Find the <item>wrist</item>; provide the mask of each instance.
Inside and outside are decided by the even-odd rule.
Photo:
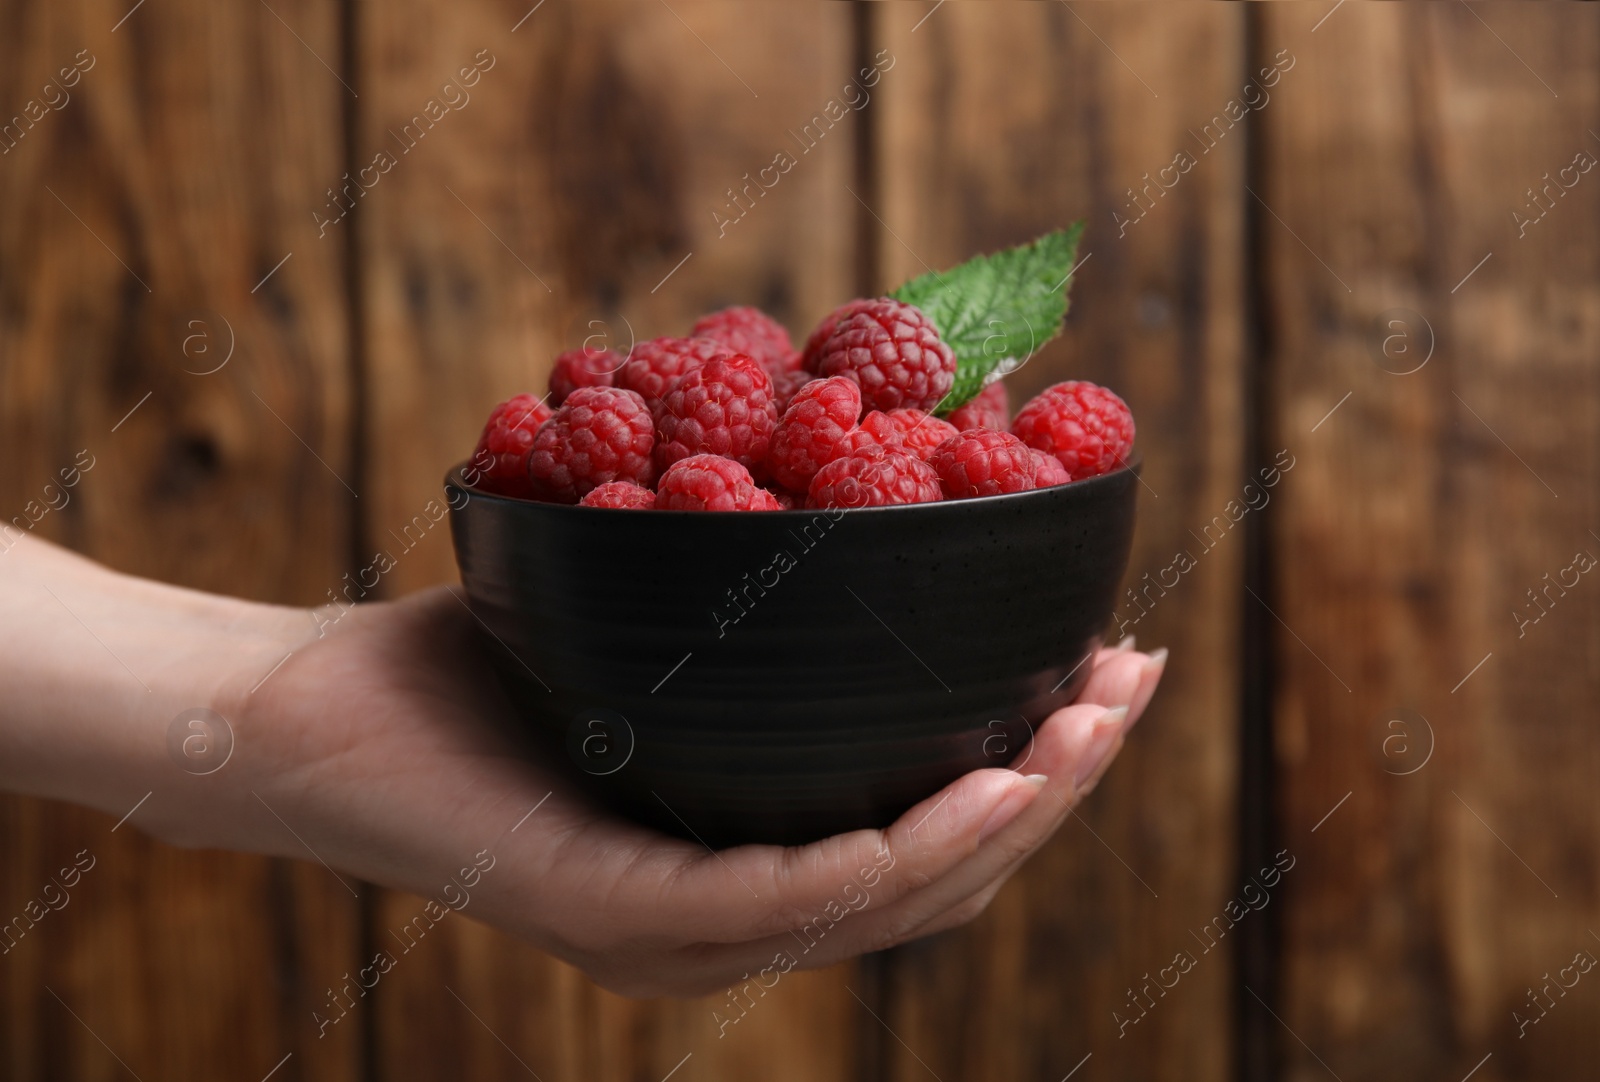
[[[162,837],[183,831],[178,819],[205,815],[204,800],[219,788],[201,773],[231,735],[228,715],[241,685],[247,688],[269,673],[284,655],[315,634],[308,613],[210,595],[123,575],[31,538],[0,555],[0,616],[10,629],[0,633],[0,683],[17,690],[0,709],[0,784],[8,790],[88,805],[120,817],[144,799],[135,821]],[[179,718],[192,712],[226,719],[203,734]]]

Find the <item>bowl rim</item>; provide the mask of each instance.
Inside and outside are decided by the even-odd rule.
[[[835,510],[855,515],[869,514],[875,516],[918,513],[929,514],[933,508],[959,507],[966,508],[1011,506],[1023,501],[1040,498],[1048,493],[1061,494],[1068,490],[1078,492],[1108,485],[1126,475],[1138,478],[1142,472],[1143,456],[1136,447],[1116,469],[1109,472],[1056,485],[1013,493],[915,504],[882,505],[857,508],[811,508],[799,507],[754,513],[763,517],[780,516],[786,520],[796,517],[809,517]],[[475,499],[515,506],[549,509],[549,513],[592,513],[615,514],[635,512],[638,508],[601,508],[541,501],[489,491],[469,484],[462,476],[472,460],[466,459],[450,467],[444,478],[445,487],[455,486]],[[652,509],[653,517],[686,516],[697,519],[738,516],[742,521],[753,513],[742,511],[705,511],[683,510],[657,511]]]

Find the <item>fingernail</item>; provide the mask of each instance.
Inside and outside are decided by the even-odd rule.
[[[1141,670],[1146,673],[1158,673],[1163,670],[1169,655],[1169,650],[1163,646],[1150,654],[1148,659]]]
[[[1107,758],[1123,728],[1129,710],[1125,706],[1109,710],[1094,722],[1094,729],[1087,746],[1075,769],[1075,786],[1082,786],[1086,780],[1094,776]]]
[[[1130,634],[1125,636],[1117,642],[1113,649],[1118,652],[1122,652],[1132,650],[1136,643],[1135,634]]]
[[[1013,821],[1038,796],[1047,780],[1046,775],[1037,774],[1025,776],[1025,785],[1012,789],[993,810],[980,829],[977,840],[979,845]]]

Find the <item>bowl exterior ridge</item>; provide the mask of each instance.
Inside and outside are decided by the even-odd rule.
[[[1074,698],[1088,676],[1085,658],[1101,641],[1132,542],[1138,464],[1112,474],[1042,490],[984,499],[862,510],[714,513],[621,511],[543,504],[482,493],[466,484],[458,468],[449,474],[452,532],[467,598],[527,737],[597,800],[647,823],[718,846],[752,841],[797,844],[841,831],[884,824],[972,768],[1016,766],[1034,727]]]

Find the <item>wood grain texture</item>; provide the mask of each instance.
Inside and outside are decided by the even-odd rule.
[[[1120,602],[1126,627],[1146,650],[1165,645],[1173,651],[1163,690],[1104,784],[969,929],[896,951],[886,981],[887,1011],[890,1078],[1060,1078],[1093,1053],[1083,1077],[1224,1078],[1231,1073],[1230,949],[1226,941],[1142,1016],[1127,995],[1193,943],[1189,930],[1210,921],[1233,894],[1239,588],[1244,539],[1224,536],[1207,552],[1192,534],[1222,512],[1242,482],[1242,132],[1208,150],[1189,132],[1240,93],[1244,25],[1239,13],[1213,7],[954,5],[889,7],[878,14],[878,41],[899,59],[883,90],[878,236],[885,286],[1084,218],[1088,221],[1066,334],[1008,377],[1014,407],[1052,381],[1085,377],[1124,394],[1138,418],[1147,484],[1127,582],[1142,589],[1185,549],[1198,561],[1176,586]],[[1195,160],[1142,195],[1183,150]]]
[[[92,462],[63,507],[40,518],[33,531],[123,569],[193,586],[271,600],[314,602],[339,576],[351,521],[350,496],[328,470],[344,468],[349,420],[343,252],[312,256],[297,207],[339,170],[342,89],[308,50],[338,57],[335,5],[286,1],[275,6],[305,44],[262,6],[149,5],[116,26],[131,4],[0,4],[0,108],[8,125],[0,160],[0,504],[7,518],[26,510],[81,452]],[[145,1077],[259,1078],[292,1051],[300,1078],[347,1078],[359,1071],[359,1041],[315,1039],[305,993],[306,973],[354,959],[356,904],[320,867],[163,848],[104,814],[10,798],[0,803],[0,910],[10,922],[80,850],[94,861],[61,911],[52,913],[0,961],[0,1077]],[[297,257],[257,292],[251,290],[289,250]]]
[[[495,401],[542,386],[553,354],[599,335],[621,349],[726,303],[762,304],[800,334],[842,298],[1088,218],[1067,333],[1009,378],[1014,402],[1074,375],[1116,387],[1139,416],[1147,488],[1120,625],[1173,654],[1164,689],[1104,784],[972,927],[847,967],[789,976],[719,1035],[726,998],[639,1004],[594,989],[581,974],[458,915],[410,951],[359,1011],[319,1040],[310,1011],[422,904],[382,891],[364,909],[317,864],[171,850],[100,813],[0,797],[0,922],[12,920],[81,851],[96,861],[70,898],[0,957],[0,1078],[244,1078],[322,1078],[750,1078],[1042,1079],[1284,1077],[1583,1078],[1600,1051],[1593,975],[1562,994],[1553,980],[1581,949],[1599,957],[1595,710],[1600,681],[1600,586],[1552,586],[1580,551],[1599,556],[1600,171],[1569,170],[1580,151],[1600,162],[1600,15],[1579,6],[1272,4],[1255,11],[1165,4],[848,5],[470,0],[451,6],[291,0],[0,3],[0,514],[121,569],[206,589],[309,606],[379,547],[397,557],[379,592],[392,596],[455,578],[448,537],[421,516]],[[1242,894],[1234,804],[1239,783],[1274,787],[1273,834],[1296,860],[1258,919],[1281,931],[1278,952],[1241,973],[1242,926],[1207,953],[1193,936]],[[1240,778],[1240,704],[1271,691],[1272,774]],[[1295,462],[1241,526],[1228,508],[1281,447]],[[94,461],[62,508],[38,514],[49,483],[83,454]],[[1198,964],[1163,996],[1149,980],[1186,949]],[[1271,634],[1265,660],[1239,646],[1252,620]],[[770,188],[757,178],[783,149],[795,164]],[[883,57],[879,82],[846,91],[853,71]]]
[[[398,160],[341,226],[359,228],[364,265],[372,499],[369,537],[398,556],[385,588],[397,592],[456,578],[449,540],[442,529],[406,551],[402,525],[434,498],[446,467],[467,457],[490,407],[519,390],[542,393],[554,354],[600,334],[624,352],[633,340],[686,332],[697,314],[730,304],[760,304],[798,334],[854,290],[853,202],[845,187],[856,161],[846,119],[808,151],[790,135],[842,92],[851,64],[850,11],[842,6],[765,5],[758,16],[730,3],[548,3],[519,9],[482,1],[456,5],[442,23],[433,4],[409,3],[363,13],[359,25],[363,86],[357,157],[388,147]],[[601,992],[570,968],[470,922],[470,908],[409,954],[384,983],[376,1001],[378,1073],[449,1075],[469,1063],[474,1076],[660,1079],[691,1054],[679,1077],[842,1078],[856,1055],[845,969],[789,976],[722,1036],[713,1015],[727,996],[682,1003],[635,1003]],[[786,148],[796,161],[742,211],[728,198]],[[417,899],[391,893],[378,905],[372,934],[380,941],[415,914]],[[481,51],[493,58],[466,100],[442,84]],[[428,102],[460,100],[420,141],[401,128]]]
[[[1271,210],[1260,231],[1271,379],[1270,421],[1300,459],[1271,520],[1275,555],[1278,787],[1285,843],[1300,855],[1283,915],[1282,991],[1275,1031],[1285,1078],[1433,1077],[1540,1078],[1586,1072],[1596,1053],[1596,988],[1552,989],[1548,1017],[1521,1036],[1513,1015],[1541,1017],[1527,995],[1594,942],[1596,592],[1588,579],[1549,596],[1550,613],[1520,632],[1512,612],[1541,613],[1527,597],[1584,551],[1600,557],[1595,525],[1600,297],[1592,245],[1600,187],[1576,170],[1548,194],[1548,213],[1525,229],[1512,216],[1539,217],[1528,198],[1581,151],[1596,157],[1596,14],[1583,9],[1457,6],[1346,7],[1314,26],[1324,12],[1276,8],[1263,13],[1262,50],[1290,48],[1301,61],[1266,114],[1260,197]]]
[[[854,252],[846,183],[854,162],[847,120],[807,154],[791,135],[848,81],[849,11],[808,5],[774,6],[753,19],[728,4],[566,3],[552,0],[512,31],[522,13],[488,2],[464,5],[435,30],[431,8],[401,6],[361,22],[363,66],[368,73],[357,156],[367,160],[386,148],[398,161],[349,218],[361,229],[370,352],[375,541],[384,543],[430,499],[438,498],[445,468],[467,457],[492,404],[525,389],[542,394],[555,353],[592,341],[625,351],[634,340],[686,333],[697,314],[733,303],[760,304],[800,335],[851,288]],[[429,100],[447,101],[444,83],[483,49],[496,65],[421,141],[400,137]],[[400,557],[390,587],[398,590],[454,578],[454,562],[444,536]],[[754,182],[782,149],[798,160],[741,215],[727,194]]]

